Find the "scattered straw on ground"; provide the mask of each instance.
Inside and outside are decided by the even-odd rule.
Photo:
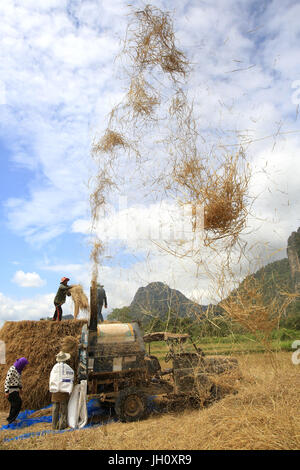
[[[240,450],[300,450],[299,388],[300,384],[299,367],[292,364],[290,353],[280,353],[275,357],[278,364],[277,373],[269,362],[267,354],[256,354],[241,356],[239,360],[244,378],[240,383],[238,394],[227,396],[222,400],[202,410],[189,409],[158,415],[152,415],[146,420],[134,423],[114,423],[96,428],[62,434],[59,439],[54,435],[1,443],[3,449],[92,449],[123,450]],[[1,434],[1,439],[15,435],[12,431]],[[24,434],[23,429],[18,434]]]

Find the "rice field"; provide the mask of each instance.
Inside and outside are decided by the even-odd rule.
[[[238,358],[243,377],[237,385],[238,391],[237,395],[229,395],[205,409],[187,409],[152,415],[146,420],[134,423],[124,423],[116,422],[108,424],[104,421],[102,426],[64,433],[59,435],[52,434],[26,439],[3,441],[17,435],[44,430],[51,430],[51,424],[41,423],[26,429],[11,431],[0,431],[0,449],[38,449],[59,450],[84,449],[107,450],[270,450],[295,450],[300,448],[299,388],[300,385],[299,366],[292,363],[291,352],[279,352],[270,354],[264,353],[241,354]]]

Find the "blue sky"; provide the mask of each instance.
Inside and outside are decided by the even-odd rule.
[[[92,178],[96,170],[90,151],[93,140],[106,129],[108,112],[124,98],[127,85],[121,62],[115,61],[125,34],[129,9],[126,1],[90,0],[12,0],[0,4],[0,12],[3,26],[0,33],[0,220],[1,260],[0,283],[0,323],[6,320],[37,319],[52,314],[54,296],[61,276],[69,276],[72,283],[81,283],[88,293],[91,275],[90,250],[90,212],[89,199]],[[213,145],[221,132],[225,143],[236,143],[237,130],[241,130],[253,140],[247,151],[253,174],[250,187],[252,195],[257,196],[245,235],[248,245],[259,244],[265,251],[260,260],[264,263],[286,256],[287,236],[300,225],[298,194],[299,178],[299,119],[297,111],[300,100],[300,27],[299,23],[300,5],[298,1],[226,1],[204,2],[197,0],[155,0],[152,5],[172,12],[177,42],[193,64],[188,87],[202,135]],[[100,277],[107,290],[110,308],[129,305],[138,287],[154,280],[166,282],[186,295],[204,303],[212,300],[208,280],[204,273],[199,277],[197,265],[190,260],[179,260],[158,249],[147,237],[155,221],[174,210],[169,201],[145,198],[136,186],[128,183],[122,190],[127,199],[127,232],[119,241],[118,231],[125,212],[118,206],[102,217],[96,233],[105,239],[105,250],[100,269]],[[72,304],[68,301],[63,312],[72,313]],[[133,2],[133,7],[141,7],[141,2]]]

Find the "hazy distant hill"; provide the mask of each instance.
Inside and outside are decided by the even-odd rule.
[[[155,319],[159,319],[163,321],[187,318],[191,320],[204,316],[207,306],[203,306],[196,303],[189,299],[179,291],[171,288],[163,282],[153,282],[145,286],[138,289],[130,305],[119,309],[115,309],[107,317],[108,320],[130,321],[134,319],[139,319],[145,325],[151,322]]]
[[[192,301],[179,291],[171,288],[167,285],[161,282],[153,282],[144,287],[140,287],[137,291],[129,307],[130,310],[133,316],[139,315],[143,315],[144,319],[156,317],[160,317],[162,319],[167,319],[168,316],[175,317],[195,318],[197,316],[202,316],[206,309],[206,306],[202,306]]]
[[[277,295],[282,291],[293,291],[293,283],[290,270],[289,262],[287,258],[283,258],[283,259],[270,263],[265,266],[250,276],[254,278],[261,283],[262,288],[263,292],[263,296],[266,302],[273,298]],[[242,282],[237,290],[241,289],[247,280],[249,276],[247,276]]]
[[[114,309],[112,313],[108,315],[107,320],[131,321],[138,318],[146,325],[155,318],[159,318],[163,321],[170,319],[204,319],[205,313],[210,306],[202,306],[192,301],[183,295],[180,291],[173,289],[161,282],[153,282],[145,286],[138,289],[130,305],[119,309]],[[297,232],[293,232],[288,240],[288,247],[287,251],[288,257],[268,264],[250,276],[260,283],[262,289],[264,302],[268,303],[283,292],[295,292],[300,281],[300,227]],[[283,318],[282,323],[286,326],[300,328],[300,301],[296,300],[287,308],[287,315]],[[217,315],[220,321],[222,321],[224,311],[218,306],[214,306],[210,311],[210,318]],[[247,282],[249,277],[246,277],[232,294],[237,294],[243,291],[243,286]]]
[[[165,322],[168,318],[172,320],[188,319],[193,320],[197,317],[199,319],[204,319],[207,310],[209,306],[202,306],[190,300],[179,291],[171,288],[162,282],[153,282],[145,286],[138,289],[130,305],[119,309],[114,309],[112,313],[108,315],[107,320],[130,321],[134,319],[139,319],[145,325],[157,318]],[[275,297],[281,292],[293,291],[293,282],[288,259],[286,258],[270,263],[257,271],[252,276],[261,283],[264,299],[266,303]],[[282,321],[289,326],[295,326],[299,324],[299,316],[300,307],[299,302],[295,302],[287,308],[287,317]],[[210,311],[210,318],[216,315],[221,319],[223,311],[219,306],[215,306]],[[243,286],[247,279],[247,277],[234,292],[242,291]]]
[[[292,277],[290,264],[288,258],[285,258],[268,264],[252,275],[258,281],[262,288],[264,303],[268,304],[272,299],[281,297],[282,294],[287,293],[295,293],[295,282]],[[286,308],[286,314],[281,321],[281,325],[292,328],[300,328],[300,301],[296,299]],[[247,277],[239,286],[238,290],[242,291],[244,283],[247,281]]]

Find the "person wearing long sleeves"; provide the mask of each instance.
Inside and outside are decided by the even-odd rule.
[[[68,415],[68,403],[71,392],[72,393],[74,381],[74,370],[65,362],[70,359],[71,354],[60,351],[56,358],[57,363],[54,366],[51,371],[49,381],[49,391],[52,393],[51,400],[53,404],[52,411],[52,429],[57,429],[61,430],[66,428],[68,425],[67,419]]]
[[[4,386],[5,392],[6,397],[10,403],[10,412],[7,418],[8,424],[10,424],[15,421],[21,409],[22,404],[22,400],[20,395],[22,388],[22,383],[21,376],[22,372],[28,363],[28,360],[24,357],[23,357],[16,360],[14,364],[10,367],[7,373],[5,382]]]
[[[107,298],[106,293],[104,289],[104,286],[98,283],[97,286],[97,322],[103,322],[103,317],[102,313],[103,303],[106,309],[107,307]]]
[[[70,289],[74,286],[69,286],[68,284],[69,278],[63,277],[61,280],[59,287],[54,300],[55,310],[53,317],[53,321],[61,321],[62,319],[62,306],[65,302],[66,300],[66,296],[71,296]]]

